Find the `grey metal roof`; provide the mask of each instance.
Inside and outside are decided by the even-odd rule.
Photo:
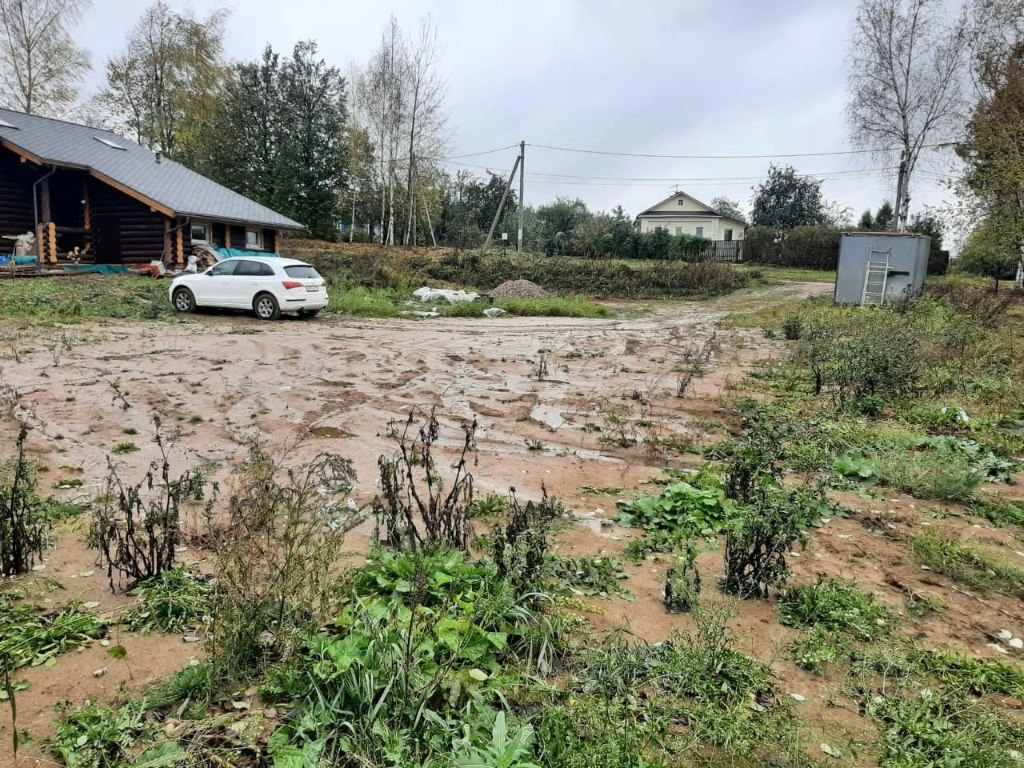
[[[93,171],[182,216],[198,217],[287,229],[303,229],[302,225],[165,157],[156,162],[156,153],[115,133],[78,124],[0,108],[0,139],[51,166],[78,168]]]

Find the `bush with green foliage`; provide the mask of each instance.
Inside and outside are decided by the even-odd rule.
[[[827,508],[827,501],[821,493],[812,493],[799,489],[784,491],[766,484],[764,488],[739,508],[739,512],[727,527],[724,556],[725,572],[722,588],[727,593],[743,599],[754,597],[768,598],[770,590],[782,586],[790,573],[786,557],[796,543],[805,544],[808,537],[807,531],[821,518],[823,509]]]

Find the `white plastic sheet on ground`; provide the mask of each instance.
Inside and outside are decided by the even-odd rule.
[[[413,296],[422,303],[446,303],[450,305],[472,302],[479,298],[479,294],[467,292],[462,290],[456,290],[433,288],[425,286],[413,291]]]

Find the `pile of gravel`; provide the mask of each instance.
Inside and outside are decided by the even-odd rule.
[[[507,281],[503,283],[490,292],[490,296],[495,300],[512,299],[540,299],[549,298],[550,294],[538,285],[528,280],[521,279]]]

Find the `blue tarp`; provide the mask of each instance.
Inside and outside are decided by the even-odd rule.
[[[213,248],[219,255],[220,259],[252,257],[279,257],[278,253],[231,248]]]
[[[85,264],[70,264],[63,267],[64,271],[74,273],[111,275],[118,274],[128,274],[130,271],[127,267],[119,265],[99,264],[95,265]]]

